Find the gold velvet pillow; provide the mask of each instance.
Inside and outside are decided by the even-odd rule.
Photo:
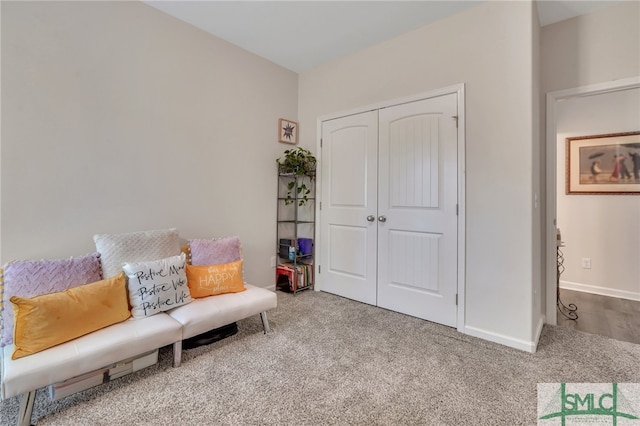
[[[62,291],[29,298],[14,296],[9,299],[13,305],[15,322],[14,337],[15,350],[11,359],[23,357],[74,339],[94,331],[125,320],[130,316],[128,304],[125,276],[123,272],[114,277]]]
[[[187,282],[192,297],[199,298],[226,293],[234,293],[241,292],[245,290],[243,279],[242,266],[242,260],[234,262],[216,265],[206,265],[202,266],[186,265]]]
[[[187,244],[181,246],[181,252],[184,253],[185,253],[186,259],[186,264],[192,264],[191,257],[191,252],[189,244]]]

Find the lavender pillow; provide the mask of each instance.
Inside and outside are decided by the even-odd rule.
[[[235,236],[209,240],[205,239],[197,239],[189,240],[191,255],[191,265],[215,265],[235,262],[242,259],[241,250],[240,237]]]
[[[11,261],[4,266],[4,284],[2,317],[3,321],[3,331],[0,346],[4,346],[13,343],[14,319],[13,307],[9,300],[12,296],[32,297],[50,293],[63,291],[71,288],[102,280],[102,274],[99,252],[66,259],[24,260]]]

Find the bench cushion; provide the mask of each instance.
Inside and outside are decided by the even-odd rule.
[[[4,346],[2,356],[2,398],[5,399],[83,374],[173,343],[182,340],[181,324],[163,312],[140,320],[131,319],[94,332],[35,354],[14,360],[10,357],[15,349],[14,345]]]
[[[277,304],[277,297],[275,293],[269,290],[244,283],[246,291],[235,293],[223,294],[195,299],[189,304],[181,306],[166,312],[183,325],[183,339],[186,339],[260,313],[275,308]]]

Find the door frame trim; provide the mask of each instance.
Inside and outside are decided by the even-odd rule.
[[[318,163],[322,162],[321,154],[322,122],[347,116],[431,98],[452,94],[457,95],[458,113],[457,142],[458,183],[457,188],[458,205],[457,240],[457,287],[458,299],[456,328],[460,333],[465,333],[465,324],[466,252],[466,221],[465,186],[466,167],[465,156],[466,148],[465,83],[455,85],[372,104],[343,111],[329,114],[318,117],[316,125],[317,139],[316,148]],[[320,204],[319,201],[316,205],[316,225],[315,234],[316,254],[322,242],[320,238],[320,232],[322,217],[320,213]],[[316,198],[321,201],[322,185],[321,167],[317,167],[316,176]],[[322,280],[319,273],[320,264],[316,261],[315,270],[315,291],[322,291]]]
[[[546,268],[546,307],[545,324],[557,325],[556,296],[557,255],[556,250],[557,203],[557,103],[566,99],[607,93],[617,91],[640,88],[640,76],[627,78],[562,90],[549,92],[546,96],[546,201],[546,228],[545,232],[546,238],[545,250]]]

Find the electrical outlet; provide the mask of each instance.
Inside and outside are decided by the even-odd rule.
[[[277,257],[273,256],[272,255],[270,263],[272,268],[275,268],[276,266],[276,258]]]
[[[582,268],[587,269],[591,269],[591,259],[589,258],[582,258]]]

